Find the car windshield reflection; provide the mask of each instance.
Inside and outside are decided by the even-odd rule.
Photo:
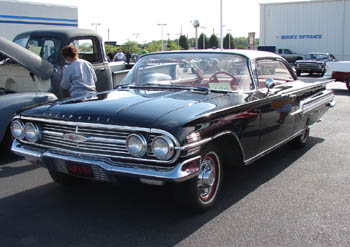
[[[178,53],[174,54],[170,53],[163,53],[161,54],[153,54],[142,57],[125,79],[121,85],[124,86],[128,85],[145,86],[192,87],[206,88],[214,90],[235,91],[246,91],[254,89],[254,85],[249,74],[247,59],[241,55],[229,54],[205,53]]]

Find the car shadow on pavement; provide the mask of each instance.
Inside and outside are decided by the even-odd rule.
[[[342,96],[350,96],[350,94],[349,90],[345,89],[332,89],[332,90],[335,95]]]
[[[263,184],[273,179],[311,149],[324,140],[311,136],[308,144],[304,149],[292,150],[285,146],[262,158],[250,166],[239,169],[227,169],[224,181],[224,190],[214,208],[202,214],[192,214],[176,206],[167,187],[158,187],[127,183],[117,186],[106,184],[89,183],[70,188],[62,187],[54,183],[47,184],[13,195],[0,199],[0,242],[4,246],[51,246],[77,246],[172,246],[179,243],[244,198]]]

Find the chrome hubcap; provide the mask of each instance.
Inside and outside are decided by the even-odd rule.
[[[204,161],[201,163],[200,172],[198,176],[198,183],[197,183],[200,199],[206,201],[211,198],[212,195],[215,189],[216,183],[216,166],[215,161],[214,159],[210,157],[206,157]]]

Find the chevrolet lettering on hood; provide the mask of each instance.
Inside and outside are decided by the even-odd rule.
[[[112,183],[129,179],[134,182],[161,186],[171,184],[166,188],[172,189],[177,203],[182,206],[193,211],[204,211],[214,206],[222,190],[223,172],[233,171],[222,167],[248,165],[286,143],[295,148],[303,148],[308,142],[311,128],[327,110],[335,105],[333,92],[325,88],[330,81],[324,80],[312,83],[306,83],[299,80],[286,60],[278,55],[266,52],[247,50],[200,50],[151,53],[143,55],[124,79],[114,90],[100,93],[84,100],[73,99],[40,106],[20,112],[14,117],[11,128],[14,139],[12,148],[14,152],[40,164],[48,169],[53,180],[62,185],[68,185],[81,182],[81,178]]]

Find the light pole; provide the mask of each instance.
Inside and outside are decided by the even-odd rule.
[[[97,33],[97,26],[100,26],[102,24],[100,23],[91,23],[92,26],[95,26],[95,30]]]
[[[207,27],[202,26],[201,28],[204,29],[203,34],[203,49],[205,49],[205,31]]]
[[[160,23],[156,25],[161,26],[161,51],[163,51],[164,50],[163,45],[163,30],[164,26],[168,25],[164,23]]]
[[[223,13],[222,0],[220,0],[220,37],[221,35],[220,42],[220,49],[223,50]]]
[[[197,30],[200,25],[199,21],[198,20],[194,20],[193,22],[193,26],[195,29],[195,43],[196,41],[195,45],[195,49],[198,49],[198,34]]]
[[[136,44],[137,43],[137,39],[139,35],[139,33],[135,33],[133,34],[135,37]]]
[[[180,34],[178,33],[177,33],[174,35],[179,36],[177,39],[177,46],[179,46],[179,37],[181,36],[181,32]]]
[[[229,49],[231,49],[231,45],[230,47],[231,42],[230,38],[231,36],[230,32],[233,31],[231,29],[227,29],[229,37]]]

